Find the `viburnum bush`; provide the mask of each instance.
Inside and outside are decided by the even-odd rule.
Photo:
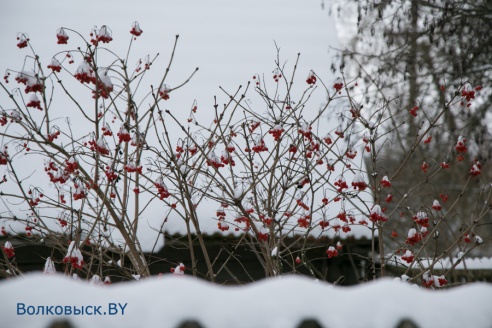
[[[47,260],[45,271],[52,274],[55,263],[65,263],[66,274],[77,273],[100,283],[104,265],[117,269],[128,279],[149,275],[149,260],[142,252],[139,219],[156,209],[165,213],[160,224],[162,230],[170,217],[180,218],[186,227],[188,243],[192,245],[196,234],[202,254],[198,255],[190,246],[191,268],[176,262],[173,273],[203,275],[213,282],[220,267],[209,254],[202,230],[205,221],[214,221],[218,231],[240,235],[239,243],[251,247],[264,265],[265,276],[272,276],[306,267],[315,277],[322,278],[312,267],[306,253],[312,245],[307,239],[326,240],[326,258],[343,256],[343,237],[357,229],[372,238],[372,250],[368,257],[374,277],[388,275],[386,265],[395,263],[404,270],[404,278],[432,288],[446,285],[446,275],[434,276],[433,271],[445,257],[457,257],[456,265],[483,241],[474,231],[490,214],[490,186],[482,172],[484,168],[468,149],[466,135],[449,141],[446,152],[423,160],[410,188],[397,186],[401,173],[418,156],[420,147],[428,147],[445,111],[464,102],[471,104],[481,89],[467,82],[441,91],[448,101],[437,115],[427,116],[425,109],[414,107],[388,113],[387,102],[376,108],[364,109],[359,98],[357,78],[342,76],[327,84],[313,71],[298,73],[299,56],[292,67],[282,64],[278,56],[271,74],[254,74],[248,84],[232,92],[222,89],[227,101],[207,107],[209,122],[198,119],[198,103],[191,99],[187,120],[165,106],[171,98],[190,99],[181,90],[198,69],[192,71],[188,79],[171,85],[168,77],[178,40],[177,35],[167,67],[159,80],[149,84],[145,78],[155,61],[148,56],[133,66],[127,63],[138,38],[146,36],[136,21],[130,29],[130,43],[125,58],[111,51],[112,33],[109,27],[94,28],[87,37],[68,28],[59,28],[52,41],[65,48],[50,58],[40,58],[36,53],[34,43],[26,34],[19,34],[17,46],[30,52],[22,69],[8,69],[1,86],[8,98],[1,106],[1,137],[0,167],[3,171],[1,225],[2,235],[19,234],[19,222],[24,228],[24,238],[50,242],[66,254],[64,258]],[[480,191],[473,211],[465,220],[454,215],[461,198],[448,198],[446,190],[436,190],[427,194],[423,203],[414,205],[415,196],[438,179],[454,179],[446,171],[456,165],[466,181],[458,186],[462,194],[473,188]],[[392,138],[406,125],[387,124],[395,117],[418,121],[419,129],[410,150],[395,167],[385,167],[382,177],[378,159],[385,152],[391,151]],[[6,276],[19,274],[12,245],[5,242],[1,273]],[[327,101],[320,108],[309,101],[313,92],[325,93]],[[119,254],[131,263],[114,264],[110,252]],[[207,273],[197,272],[197,257],[205,259]],[[72,111],[58,112],[56,98],[64,96],[63,107]],[[446,236],[445,246],[434,243],[442,235]],[[208,217],[207,208],[217,209]]]

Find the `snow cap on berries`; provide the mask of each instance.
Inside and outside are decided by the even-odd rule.
[[[52,261],[51,257],[48,257],[46,260],[43,271],[43,273],[48,275],[52,275],[56,274],[56,271],[53,260]]]

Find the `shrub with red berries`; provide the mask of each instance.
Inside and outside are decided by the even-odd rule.
[[[137,65],[128,65],[138,38],[147,38],[137,21],[126,29],[129,48],[121,58],[115,51],[112,31],[108,26],[94,27],[89,35],[61,27],[51,41],[55,51],[45,58],[36,54],[36,41],[23,34],[18,34],[19,53],[34,52],[27,56],[23,67],[7,69],[1,83],[6,96],[0,112],[2,143],[0,157],[2,200],[29,211],[27,216],[3,211],[1,236],[20,231],[33,242],[43,238],[46,243],[66,252],[63,261],[67,274],[76,271],[99,285],[102,280],[90,273],[97,265],[119,271],[120,277],[149,276],[149,258],[142,254],[142,243],[155,243],[141,237],[142,226],[155,232],[155,239],[181,223],[190,235],[179,239],[184,248],[200,248],[199,259],[207,267],[195,266],[189,272],[215,281],[219,272],[202,236],[208,232],[230,234],[238,238],[235,250],[250,246],[268,277],[290,270],[299,273],[313,264],[312,252],[322,246],[328,258],[339,257],[345,246],[348,253],[356,249],[351,242],[359,237],[371,239],[370,246],[362,256],[375,276],[387,274],[391,258],[406,270],[407,279],[432,287],[446,286],[446,277],[425,275],[420,263],[424,254],[433,254],[435,268],[442,254],[432,253],[445,248],[450,255],[459,250],[465,252],[484,243],[479,231],[489,214],[485,191],[478,198],[472,219],[459,226],[451,218],[470,217],[460,209],[462,193],[488,189],[489,170],[477,138],[448,140],[452,134],[441,133],[440,128],[451,110],[461,102],[479,101],[481,91],[466,84],[444,88],[434,108],[427,103],[431,93],[416,99],[401,98],[419,104],[410,106],[392,100],[376,106],[361,107],[369,93],[359,87],[366,79],[359,75],[350,76],[344,73],[332,82],[325,83],[312,69],[303,84],[287,74],[292,71],[285,63],[253,76],[254,87],[232,94],[223,87],[225,101],[218,97],[200,113],[193,93],[181,92],[193,75],[177,80],[183,74],[169,74],[177,43],[171,49],[169,65],[158,79],[148,84],[148,73],[156,56],[137,57]],[[186,273],[185,265],[174,263],[172,270],[177,276]],[[321,107],[311,101],[319,91],[327,102]],[[7,259],[13,257],[14,252],[7,243],[2,247]],[[119,265],[114,265],[106,250],[121,258]],[[322,271],[312,270],[315,278],[326,279]],[[15,77],[14,89],[6,87],[11,75]],[[65,97],[63,108],[57,100],[60,93]],[[404,119],[406,124],[394,125],[393,120]],[[84,257],[92,261],[85,271]],[[469,155],[476,159],[467,163],[463,160]],[[396,157],[386,162],[388,155]]]

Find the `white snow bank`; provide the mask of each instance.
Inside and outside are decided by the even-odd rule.
[[[65,316],[48,315],[16,315],[17,303],[23,303],[27,306],[69,306],[73,307],[102,306],[101,312],[107,312],[109,303],[127,304],[123,316],[120,309],[117,315],[107,316],[72,315],[67,317],[76,328],[145,327],[174,328],[184,320],[196,320],[206,327],[280,327],[284,328],[295,327],[305,318],[314,318],[325,327],[361,327],[394,328],[404,318],[409,318],[421,327],[490,327],[492,320],[490,308],[492,301],[492,284],[475,283],[453,289],[433,291],[396,281],[384,279],[354,287],[334,287],[325,283],[313,281],[303,277],[285,276],[281,278],[266,280],[240,287],[222,287],[188,277],[167,275],[134,282],[116,284],[109,286],[93,286],[86,282],[76,281],[59,275],[53,276],[34,274],[25,278],[13,279],[0,282],[0,294],[2,298],[0,309],[1,326],[15,328],[45,328],[51,322]]]

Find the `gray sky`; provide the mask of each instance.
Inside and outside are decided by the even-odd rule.
[[[292,63],[299,51],[302,55],[299,70],[299,77],[304,79],[311,67],[321,77],[328,79],[332,53],[328,53],[329,46],[336,46],[337,42],[334,25],[326,10],[322,10],[318,0],[227,1],[100,1],[88,0],[83,2],[69,1],[9,1],[3,4],[0,14],[0,46],[2,50],[2,60],[0,64],[0,72],[4,72],[6,68],[21,69],[27,49],[20,50],[15,46],[17,32],[28,33],[35,49],[46,62],[58,51],[70,48],[56,45],[56,29],[62,26],[75,29],[87,37],[93,26],[107,25],[112,29],[114,41],[110,46],[123,56],[130,38],[129,31],[133,21],[138,21],[144,32],[135,44],[134,55],[135,60],[148,54],[161,53],[161,68],[169,56],[174,36],[181,34],[176,59],[169,81],[172,86],[172,81],[181,82],[196,66],[200,67],[200,72],[187,88],[187,93],[201,103],[211,103],[213,94],[219,94],[218,85],[234,88],[246,82],[255,73],[271,74],[276,56],[274,39],[281,48],[281,57]]]

